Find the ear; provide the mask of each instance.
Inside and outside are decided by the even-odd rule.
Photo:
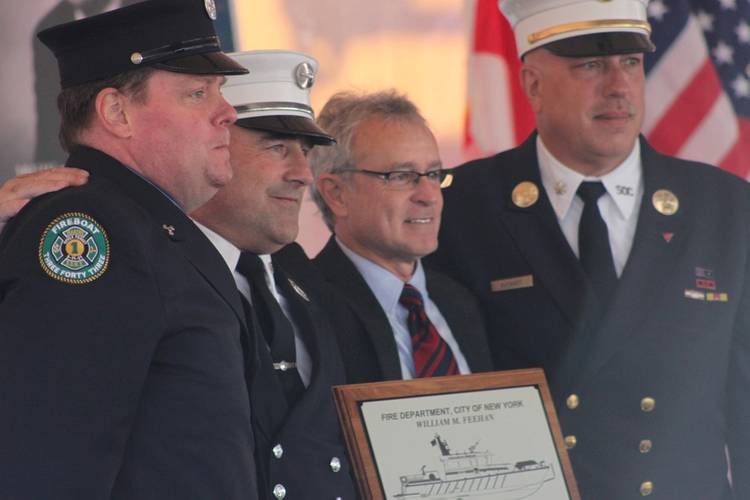
[[[340,176],[328,173],[321,173],[316,182],[316,188],[324,201],[336,218],[345,217],[348,213],[348,209],[346,201],[346,190],[345,181]]]
[[[523,63],[520,73],[520,83],[534,112],[537,113],[541,110],[541,79],[541,72],[538,68],[528,63]]]
[[[128,118],[127,109],[129,103],[129,99],[115,88],[108,87],[100,91],[95,100],[95,112],[100,122],[108,132],[123,139],[132,136],[132,124]]]

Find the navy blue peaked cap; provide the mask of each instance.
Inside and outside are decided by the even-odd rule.
[[[222,52],[213,22],[217,14],[213,0],[147,0],[139,3],[83,19],[55,26],[42,31],[37,36],[54,54],[57,58],[62,88],[105,79],[136,69],[149,66],[168,71],[193,74],[220,74],[229,75],[244,74],[249,71]]]

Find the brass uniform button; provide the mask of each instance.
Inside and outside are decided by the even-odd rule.
[[[670,191],[665,189],[660,189],[653,194],[652,199],[652,204],[657,211],[663,215],[670,216],[676,213],[679,208],[679,200],[676,195]]]
[[[527,208],[533,205],[538,201],[540,193],[539,189],[533,182],[527,181],[523,181],[515,186],[511,195],[512,201],[518,208]]]
[[[567,435],[569,436],[565,436],[564,440],[566,448],[569,450],[574,448],[575,447],[577,443],[577,439],[575,435]]]
[[[652,441],[648,439],[645,439],[640,441],[639,445],[639,449],[640,453],[645,454],[650,452],[653,446]]]
[[[640,492],[641,496],[648,496],[652,494],[654,487],[653,482],[649,481],[646,481],[640,484]]]
[[[644,397],[641,401],[640,405],[643,412],[652,412],[655,407],[655,401],[653,398],[649,397]]]
[[[566,404],[569,410],[574,410],[579,407],[580,401],[578,395],[574,394],[570,394],[566,400]]]

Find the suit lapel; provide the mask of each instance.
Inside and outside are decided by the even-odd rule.
[[[578,375],[579,380],[593,380],[593,375],[604,366],[619,349],[631,343],[652,309],[658,305],[665,287],[675,276],[675,267],[686,248],[690,230],[691,207],[684,202],[690,198],[684,177],[668,175],[665,158],[655,153],[643,140],[641,144],[644,181],[644,190],[632,249],[608,311],[589,348],[588,360]],[[652,199],[655,192],[664,189],[671,191],[681,203],[678,211],[672,215],[663,215],[655,209]]]
[[[238,291],[230,270],[216,248],[189,219],[183,222],[171,224],[178,230],[185,235],[185,239],[181,239],[176,236],[170,238],[179,245],[181,251],[196,269],[213,287],[232,309],[243,325],[245,325],[244,313]]]
[[[342,292],[343,296],[349,298],[348,303],[362,323],[372,343],[384,380],[396,380],[402,378],[401,368],[397,348],[389,322],[379,303],[369,287],[354,265],[341,250],[332,236],[325,247],[315,259],[329,282],[334,283]]]
[[[517,150],[507,173],[497,173],[509,179],[508,184],[500,185],[500,193],[495,192],[489,206],[496,206],[495,216],[505,226],[511,237],[532,268],[535,286],[541,286],[548,290],[570,324],[574,325],[578,322],[583,310],[583,298],[586,285],[585,277],[576,258],[561,231],[555,214],[541,181],[536,152],[536,134],[533,135]],[[532,182],[539,189],[539,197],[536,203],[526,208],[514,205],[512,191],[520,182]],[[490,279],[507,278],[503,277],[490,277]]]

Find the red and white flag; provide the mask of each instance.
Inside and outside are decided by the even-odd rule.
[[[534,129],[534,118],[519,81],[520,62],[517,54],[514,36],[509,23],[499,10],[497,0],[469,0],[467,8],[472,20],[470,51],[468,62],[468,97],[464,141],[464,150],[466,159],[486,156],[519,144]]]

